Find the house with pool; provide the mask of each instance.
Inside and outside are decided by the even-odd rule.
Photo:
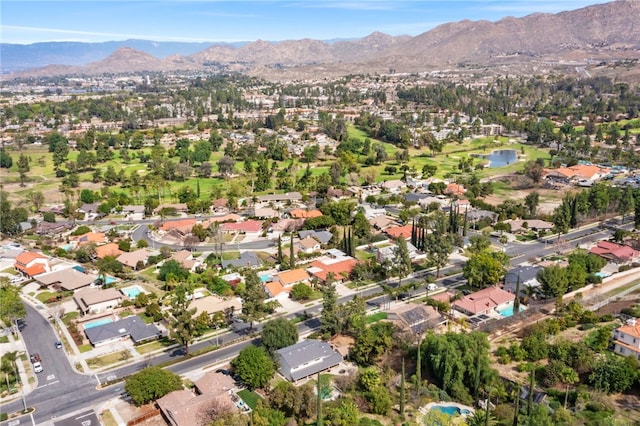
[[[80,265],[75,267],[71,267],[44,274],[39,275],[34,279],[42,286],[47,286],[59,291],[75,291],[92,285],[98,277],[96,275],[85,273],[83,268]]]
[[[513,314],[513,310],[509,315],[509,308],[513,309],[513,304],[515,295],[496,286],[491,286],[465,296],[460,299],[453,302],[452,307],[463,314],[470,316],[486,315],[494,311],[499,313],[503,316],[509,316]]]
[[[121,319],[115,320],[110,317],[106,317],[83,324],[85,334],[94,348],[129,339],[135,343],[139,343],[160,338],[163,332],[154,324],[146,324],[143,319],[136,315],[132,315]]]
[[[100,313],[111,310],[119,305],[125,299],[122,293],[114,288],[103,289],[92,287],[87,288],[83,288],[75,292],[73,298],[74,301],[83,315]]]

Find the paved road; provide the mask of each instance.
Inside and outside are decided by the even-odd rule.
[[[122,384],[114,385],[106,389],[97,390],[98,380],[102,383],[108,380],[125,377],[150,365],[158,364],[183,356],[181,349],[173,349],[147,360],[140,361],[96,376],[82,375],[75,372],[63,352],[54,346],[55,334],[49,322],[35,309],[27,305],[27,314],[22,332],[28,351],[40,353],[45,371],[38,375],[38,387],[26,399],[27,406],[38,407],[33,416],[37,424],[60,418],[87,407],[95,406],[113,397],[123,389]],[[196,369],[215,364],[233,357],[244,347],[253,343],[259,343],[259,338],[254,338],[172,365],[169,369],[179,374],[183,374]],[[512,256],[511,265],[515,266],[532,257],[553,253],[556,249],[553,239],[549,243],[537,241],[525,244],[512,243],[506,246],[506,253]],[[570,246],[609,237],[613,231],[594,228],[576,230],[562,236],[563,240],[569,241]],[[222,336],[222,343],[239,339],[247,334],[248,324],[235,324],[235,330]],[[317,317],[297,324],[300,335],[317,329],[320,323]],[[461,274],[441,278],[438,282],[441,286],[456,287],[464,282]],[[413,280],[421,281],[421,286],[408,292],[410,297],[424,294],[424,277],[408,278],[402,282],[407,284]],[[367,300],[367,308],[372,310],[388,301],[388,296],[383,295]],[[1,406],[0,411],[13,412],[23,409],[22,401],[18,400]],[[377,285],[359,291],[358,296],[366,297],[382,292],[382,288]],[[211,339],[193,345],[190,349],[195,350],[217,344]],[[321,305],[316,305],[307,309],[307,314],[316,315],[321,311]],[[339,298],[338,303],[342,304],[352,299],[352,295]],[[22,417],[20,425],[29,424],[29,417]],[[458,266],[450,266],[442,270],[443,275],[448,270]],[[261,325],[256,323],[255,332],[260,331]],[[286,318],[292,318],[300,313],[291,313]],[[622,228],[630,228],[633,224],[627,224]],[[9,422],[3,422],[0,426],[5,426]]]

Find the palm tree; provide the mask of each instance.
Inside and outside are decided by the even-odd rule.
[[[470,416],[465,419],[467,426],[486,426],[488,425],[493,426],[497,424],[495,419],[492,415],[485,410],[477,409],[474,414]]]
[[[564,407],[566,410],[567,406],[569,387],[579,381],[579,377],[576,371],[572,368],[567,366],[567,367],[562,369],[561,374],[561,382],[566,385],[566,389],[564,403]]]

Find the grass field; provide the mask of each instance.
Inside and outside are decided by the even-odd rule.
[[[420,172],[425,164],[437,166],[436,177],[443,178],[454,176],[460,173],[457,167],[462,158],[480,154],[487,154],[496,149],[513,149],[518,152],[519,161],[510,165],[498,168],[480,168],[474,172],[481,178],[521,171],[526,161],[541,158],[548,160],[550,157],[547,151],[532,146],[510,142],[505,138],[486,137],[462,142],[445,144],[441,153],[433,153],[427,148],[409,148],[410,159],[406,165],[411,169]],[[27,174],[29,181],[25,187],[19,187],[19,175],[17,169],[17,153],[9,152],[14,158],[14,165],[8,170],[0,168],[0,177],[12,201],[18,203],[24,200],[29,191],[40,190],[45,194],[47,203],[63,203],[64,196],[60,189],[61,179],[56,177],[53,165],[53,156],[45,146],[30,146],[23,151],[31,159],[30,170]],[[235,168],[239,176],[226,180],[218,177],[204,178],[193,177],[184,182],[170,181],[161,191],[162,203],[177,202],[177,193],[183,188],[189,188],[195,193],[199,185],[201,199],[209,199],[215,195],[223,193],[234,186],[249,195],[248,177],[242,172],[243,166],[241,162],[237,162]],[[383,144],[389,158],[383,164],[365,167],[361,165],[361,170],[375,170],[377,182],[401,178],[403,174],[395,157],[398,148],[392,144],[369,138],[374,143]],[[147,165],[139,162],[138,154],[151,152],[149,147],[138,151],[129,151],[133,154],[130,162],[124,162],[116,150],[111,160],[96,167],[104,172],[111,165],[117,172],[124,168],[128,174],[134,171],[143,176],[149,172]],[[103,187],[103,183],[92,183],[92,172],[79,173],[80,185],[78,190],[85,189],[98,190]],[[313,177],[328,172],[334,159],[322,159],[311,164],[310,170]],[[363,140],[367,138],[366,133],[352,125],[348,125],[348,137]],[[223,152],[213,152],[210,159],[213,174],[217,174],[217,162],[222,156]],[[300,177],[305,173],[306,164],[298,160],[296,176]],[[279,169],[287,168],[292,160],[276,162]],[[395,166],[398,170],[392,174],[386,174],[384,170],[386,166]],[[68,160],[76,160],[78,151],[70,151]],[[112,187],[134,196],[130,188]],[[482,163],[482,159],[474,159],[474,166]],[[254,195],[274,192],[274,187],[266,191]],[[364,159],[362,155],[357,155],[359,162]],[[141,198],[133,201],[141,204]],[[496,188],[500,192],[507,188]],[[140,196],[145,197],[145,193],[141,191]],[[151,188],[149,193],[156,193]],[[172,161],[179,161],[174,157]]]
[[[366,319],[367,324],[371,324],[381,320],[387,319],[387,313],[385,312],[377,312],[377,313],[367,316]]]
[[[239,390],[238,395],[253,411],[255,409],[259,401],[263,399],[256,393],[252,391],[245,389],[244,389],[240,391]]]

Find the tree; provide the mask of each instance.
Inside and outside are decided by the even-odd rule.
[[[250,330],[253,330],[253,323],[264,315],[266,309],[265,308],[264,300],[266,299],[266,295],[264,288],[260,279],[255,271],[250,269],[245,273],[245,289],[242,295],[243,301],[242,312],[247,320],[250,324]]]
[[[291,269],[295,269],[295,256],[293,238],[293,234],[292,232],[290,237],[289,256],[289,268]]]
[[[631,357],[623,358],[619,356],[611,355],[601,357],[595,365],[593,371],[589,377],[589,382],[593,385],[595,389],[607,393],[617,393],[626,391],[635,383],[639,376],[638,361]]]
[[[239,355],[230,363],[244,384],[253,389],[265,387],[269,382],[273,376],[275,369],[274,363],[264,348],[254,346],[250,345],[241,350]]]
[[[463,275],[468,281],[470,285],[479,288],[483,288],[489,285],[493,285],[499,282],[504,276],[506,269],[505,265],[508,263],[508,256],[501,252],[494,252],[487,250],[483,250],[473,254],[463,268]]]
[[[235,161],[232,157],[225,155],[217,162],[218,169],[220,174],[224,176],[229,175],[233,175],[235,166]]]
[[[308,285],[304,283],[298,283],[293,286],[291,290],[290,295],[294,300],[299,301],[303,301],[308,299],[312,296],[313,292],[312,288]]]
[[[189,309],[189,305],[191,300],[188,296],[186,287],[180,284],[175,290],[174,297],[172,304],[172,314],[174,318],[172,322],[173,331],[172,336],[178,342],[185,347],[185,356],[189,357],[189,346],[193,341],[195,337],[201,333],[198,329],[194,316],[196,312],[196,308]]]
[[[13,163],[13,159],[12,158],[4,149],[0,149],[0,168],[4,168],[8,169],[12,167]]]
[[[353,361],[362,366],[366,366],[371,365],[377,361],[380,356],[393,346],[393,324],[386,322],[377,322],[366,328],[356,336],[356,341],[350,352],[350,356]]]
[[[182,389],[182,383],[180,377],[171,371],[163,369],[159,367],[148,367],[137,373],[131,376],[126,380],[125,387],[126,392],[130,395],[134,403],[139,406],[158,399],[173,391]]]
[[[453,245],[447,235],[439,233],[433,232],[426,235],[424,239],[424,250],[426,251],[428,260],[436,267],[436,278],[440,278],[440,271],[448,262],[450,256],[453,251]]]
[[[564,403],[563,407],[566,409],[567,405],[569,389],[570,386],[578,382],[579,382],[579,377],[576,371],[572,368],[567,366],[561,370],[561,381],[566,387]]]
[[[19,289],[4,280],[0,280],[0,319],[6,326],[10,326],[15,323],[16,320],[24,318],[26,315],[26,309],[20,297],[20,293]]]
[[[26,174],[29,172],[30,168],[29,163],[29,159],[26,155],[22,154],[20,154],[17,163],[18,170],[20,178],[20,186],[24,188],[27,178]]]
[[[328,334],[332,336],[338,333],[340,329],[340,323],[337,308],[337,293],[334,284],[327,284],[322,288],[323,300],[323,309],[321,315],[321,330],[323,334]]]
[[[557,297],[557,307],[562,307],[562,299],[567,290],[569,283],[567,269],[556,265],[552,265],[539,271],[536,277],[541,284],[542,292],[548,297]]]
[[[295,344],[298,340],[298,332],[296,326],[291,322],[283,318],[278,318],[267,322],[264,326],[261,333],[261,338],[262,344],[269,354],[273,356],[276,350]]]
[[[42,191],[37,190],[33,190],[26,193],[26,198],[29,203],[32,207],[35,212],[39,211],[42,206],[44,205],[45,199]]]
[[[407,241],[401,236],[396,239],[396,246],[394,250],[394,261],[393,270],[395,274],[399,277],[399,282],[398,286],[400,286],[403,278],[410,274],[412,271],[412,264],[408,247]]]
[[[405,399],[405,366],[404,357],[402,360],[401,375],[400,390],[400,394],[399,399],[400,397],[399,406],[399,413],[401,417],[404,417]]]
[[[185,282],[188,278],[190,274],[188,270],[182,267],[180,263],[173,259],[169,259],[163,263],[159,270],[158,275],[158,280],[165,281],[174,280],[178,282]]]

